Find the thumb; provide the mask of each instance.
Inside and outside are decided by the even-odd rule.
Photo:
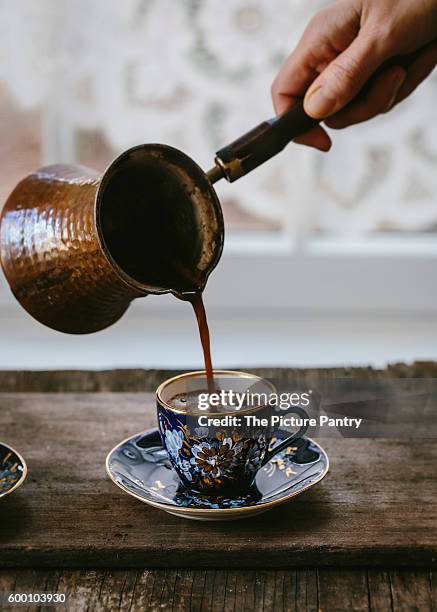
[[[305,95],[304,104],[305,111],[311,116],[317,119],[322,119],[339,111],[355,97],[374,72],[383,62],[386,58],[376,42],[371,37],[361,33],[354,40],[347,49],[336,57],[315,80]]]

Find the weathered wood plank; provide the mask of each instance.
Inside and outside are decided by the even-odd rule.
[[[290,611],[295,612],[305,611],[308,612],[315,612],[319,610],[318,576],[316,570],[312,569],[298,569],[293,576],[295,586],[294,595],[292,587],[286,591],[287,597],[291,603]],[[290,572],[286,570],[286,576],[290,576]]]
[[[417,570],[406,573],[395,570],[390,570],[390,580],[393,604],[394,610],[404,612],[421,612],[433,609],[431,586],[431,574],[429,570]]]
[[[367,577],[366,572],[360,572],[352,570],[348,571],[337,572],[333,569],[322,569],[318,571],[318,584],[319,608],[321,612],[333,612],[343,610],[358,612],[364,612],[369,610],[369,595]]]
[[[367,572],[367,577],[369,593],[369,602],[371,610],[375,612],[382,612],[393,611],[393,602],[390,578],[388,570],[384,571],[369,569]]]
[[[105,612],[109,610],[161,612],[252,612],[257,609],[266,612],[342,612],[347,609],[369,612],[429,612],[433,610],[429,584],[436,575],[425,570],[405,569],[390,571],[390,581],[387,571],[371,570],[372,579],[369,583],[367,569],[268,570],[64,570],[61,575],[55,570],[14,570],[0,571],[1,610],[21,610],[49,612],[55,609],[53,605],[9,605],[4,603],[3,595],[8,592],[35,593],[47,592],[55,585],[58,592],[66,595],[66,604],[55,608],[75,612]],[[378,586],[379,596],[375,598],[375,583],[384,586],[384,594]]]
[[[159,581],[165,573],[162,570],[154,571],[149,570],[141,570],[136,573],[136,579],[131,596],[131,601],[127,610],[150,610],[153,589],[156,581],[159,586]],[[175,597],[173,601],[177,601]]]
[[[430,571],[430,588],[431,594],[432,608],[433,612],[437,611],[437,573],[432,571]]]
[[[286,567],[335,565],[403,566],[436,564],[437,536],[435,525],[437,510],[437,444],[433,439],[418,447],[419,441],[347,439],[330,439],[323,442],[331,458],[331,474],[320,485],[296,498],[289,504],[250,520],[231,523],[202,523],[181,519],[149,507],[121,492],[106,478],[104,464],[106,453],[120,440],[155,423],[153,398],[146,394],[7,394],[1,395],[2,433],[10,444],[21,450],[29,462],[29,477],[24,486],[0,504],[1,566],[54,567],[124,567]]]
[[[86,570],[78,570],[74,571],[62,571],[59,577],[56,592],[66,594],[65,610],[77,612],[81,610],[92,610],[99,598],[106,576],[106,571]],[[51,609],[47,605],[47,610]]]
[[[162,381],[181,372],[180,370],[170,370],[117,369],[104,371],[67,370],[61,371],[0,371],[0,392],[153,392]],[[369,367],[321,368],[315,369],[285,368],[251,368],[250,371],[261,376],[285,381],[290,380],[310,383],[316,381],[343,378],[358,378],[362,380],[393,378],[437,378],[437,363],[431,362],[416,362],[412,364],[394,364],[380,370]],[[243,366],[232,368],[238,370],[248,370]]]

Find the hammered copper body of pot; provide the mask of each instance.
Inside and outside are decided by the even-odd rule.
[[[115,160],[102,177],[82,166],[51,166],[29,176],[18,185],[5,204],[0,225],[0,241],[2,266],[13,293],[26,310],[39,321],[57,330],[73,333],[89,333],[108,327],[123,314],[132,299],[152,293],[171,292],[181,297],[202,291],[209,275],[222,254],[224,232],[221,208],[212,184],[223,178],[231,182],[240,178],[278,153],[294,138],[317,124],[317,120],[309,117],[300,102],[284,114],[264,122],[217,153],[214,167],[207,173],[181,151],[164,145],[148,144],[130,149]]]
[[[198,166],[178,150],[157,145],[145,145],[127,151],[114,162],[102,176],[80,165],[57,165],[44,168],[32,174],[19,183],[8,199],[2,212],[0,230],[1,263],[12,292],[24,308],[40,322],[56,330],[71,333],[90,333],[106,328],[121,317],[133,299],[152,293],[180,292],[202,289],[209,274],[220,258],[223,244],[223,224],[220,206],[214,191]],[[160,196],[164,193],[170,204],[161,206]]]

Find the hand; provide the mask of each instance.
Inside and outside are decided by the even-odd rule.
[[[338,129],[367,120],[390,109],[398,102],[405,98],[431,73],[437,62],[437,0],[337,0],[316,14],[310,22],[297,46],[284,63],[272,86],[272,96],[276,114],[282,113],[292,106],[297,99],[304,97],[304,110],[315,119],[324,119],[327,126]],[[331,147],[331,141],[326,131],[319,125],[296,141],[326,151]],[[415,53],[407,68],[392,62],[394,58]],[[369,86],[361,91],[370,78]]]

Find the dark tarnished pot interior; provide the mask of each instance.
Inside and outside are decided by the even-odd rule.
[[[181,151],[168,146],[156,144],[146,144],[128,150],[115,160],[103,175],[96,199],[96,224],[99,238],[107,258],[126,275],[151,293],[171,292],[179,294],[203,289],[209,275],[219,261],[223,249],[224,230],[221,208],[214,190],[200,167]]]

